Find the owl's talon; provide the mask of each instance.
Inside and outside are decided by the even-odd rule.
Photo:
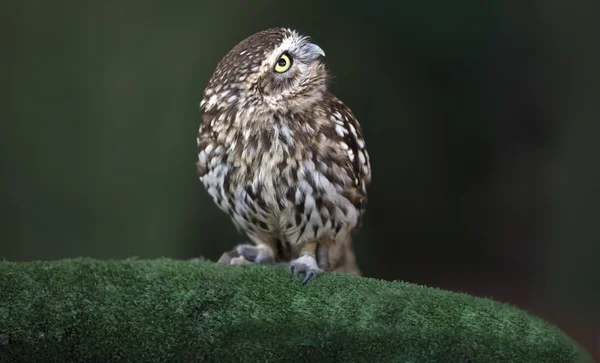
[[[314,278],[316,274],[315,271],[309,271],[306,275],[305,279],[302,281],[302,285],[304,285]]]
[[[275,261],[272,249],[265,245],[257,245],[257,246],[246,244],[238,246],[232,250],[223,254],[217,263],[223,264],[234,265],[263,264],[273,264]]]
[[[236,248],[236,250],[238,253],[249,261],[254,262],[260,264],[273,264],[275,261],[273,252],[271,248],[265,245],[259,245],[255,246],[251,245],[241,245]]]
[[[293,277],[295,274],[304,272],[306,275],[302,282],[302,286],[306,284],[312,280],[320,274],[325,272],[318,267],[317,262],[314,256],[310,254],[303,254],[298,258],[290,263],[290,277]]]

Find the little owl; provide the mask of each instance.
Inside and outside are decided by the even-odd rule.
[[[305,273],[304,284],[323,271],[333,270],[359,275],[351,243],[351,232],[361,225],[367,200],[366,187],[371,178],[370,164],[361,127],[349,108],[327,90],[328,74],[322,61],[325,52],[307,37],[291,29],[273,28],[252,35],[235,46],[218,64],[205,90],[200,106],[202,122],[197,139],[198,151],[197,170],[201,181],[219,208],[228,214],[239,231],[244,232],[254,244],[241,244],[221,257],[219,263],[236,264],[258,263],[269,264],[289,264],[290,274]]]

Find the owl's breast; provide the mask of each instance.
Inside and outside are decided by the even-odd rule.
[[[300,243],[310,239],[332,238],[343,229],[355,227],[359,211],[348,198],[347,187],[352,182],[344,168],[334,163],[334,159],[321,158],[314,154],[308,144],[303,147],[295,147],[281,142],[273,141],[269,148],[259,152],[247,149],[244,160],[231,169],[231,183],[228,189],[235,204],[234,211],[234,220],[252,234],[284,239],[293,244]]]
[[[218,144],[208,150],[211,155],[206,157],[210,170],[203,178],[203,182],[217,205],[229,214],[239,228],[259,240],[285,239],[293,244],[311,239],[332,238],[343,229],[353,228],[357,223],[359,212],[348,194],[348,189],[354,181],[340,157],[345,152],[335,141],[328,138],[310,123],[288,122],[284,119],[275,119],[268,127],[239,128],[229,130],[229,135],[222,133]]]

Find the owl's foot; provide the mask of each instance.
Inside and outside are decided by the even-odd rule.
[[[300,257],[294,260],[290,264],[290,278],[292,278],[295,274],[304,272],[306,275],[302,283],[303,285],[307,283],[316,277],[324,272],[324,270],[320,269],[317,263],[317,261],[314,255],[307,253],[303,253]]]
[[[275,261],[274,254],[271,248],[265,245],[256,245],[242,244],[230,251],[223,253],[217,263],[221,264],[238,265],[247,265],[255,263],[262,264],[273,264]]]

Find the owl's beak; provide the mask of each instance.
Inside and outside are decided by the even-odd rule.
[[[308,45],[308,49],[309,53],[314,58],[312,59],[316,59],[321,56],[324,57],[325,57],[325,53],[322,48],[317,45],[313,43],[309,43]]]

